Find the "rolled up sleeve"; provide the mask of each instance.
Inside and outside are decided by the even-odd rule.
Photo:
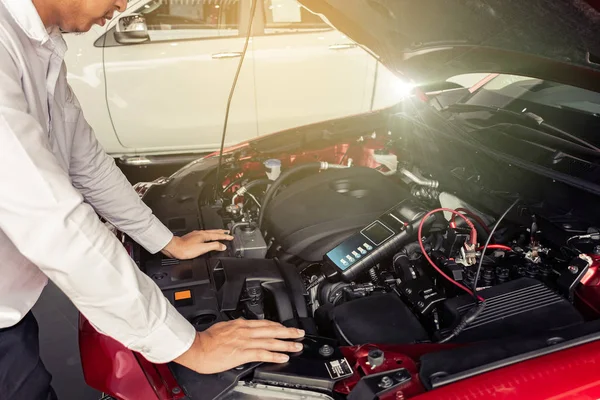
[[[69,174],[63,170],[50,149],[47,133],[27,111],[27,104],[20,87],[18,70],[5,60],[0,46],[0,120],[0,180],[4,188],[0,193],[0,227],[21,253],[40,268],[73,302],[97,329],[154,362],[163,363],[175,359],[190,347],[195,337],[194,327],[176,311],[152,280],[140,271],[117,239],[101,222],[92,207],[85,202],[81,193],[74,188]],[[85,183],[76,176],[74,180],[99,212],[107,211],[114,221],[126,227],[135,239],[140,241],[151,251],[157,251],[170,236],[170,232],[146,210],[134,200],[135,194],[110,166],[98,175],[91,174],[93,181]],[[113,197],[117,191],[129,199],[116,206],[97,192],[108,189]],[[99,149],[90,168],[109,165]],[[143,213],[146,217],[128,225],[124,220],[135,214]],[[116,178],[119,185],[107,183]]]

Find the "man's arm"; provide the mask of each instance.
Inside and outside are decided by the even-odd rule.
[[[20,74],[10,55],[0,45],[0,180],[5,188],[0,193],[0,227],[21,253],[40,268],[74,303],[77,307],[98,329],[155,362],[170,361],[187,351],[195,340],[195,329],[169,303],[155,284],[137,268],[115,236],[101,223],[93,209],[83,202],[82,196],[72,186],[68,175],[60,166],[50,149],[47,133],[27,111],[28,107],[20,85]],[[156,243],[157,248],[163,243]]]
[[[196,231],[182,237],[173,237],[172,233],[153,215],[151,210],[144,204],[111,157],[106,154],[98,142],[90,126],[85,119],[79,103],[71,88],[67,84],[68,98],[64,109],[71,127],[75,130],[69,171],[73,184],[95,210],[112,224],[127,234],[153,254],[161,250],[168,256],[181,259],[189,259],[214,250],[224,250],[225,246],[217,241],[221,240],[230,240],[234,239],[223,230],[203,231]]]
[[[82,194],[84,198],[95,210],[112,224],[127,234],[147,249],[150,253],[156,253],[165,247],[171,240],[173,235],[152,213],[150,209],[143,203],[128,181],[116,166],[114,160],[104,152],[84,117],[79,103],[71,88],[67,85],[67,100],[65,106],[65,112],[68,128],[74,130],[69,172],[73,186]],[[65,76],[65,69],[63,64],[63,76]]]

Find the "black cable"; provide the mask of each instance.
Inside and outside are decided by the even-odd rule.
[[[262,179],[257,179],[249,182],[242,186],[243,187],[244,187],[246,191],[248,191],[252,188],[259,185],[268,185],[274,182],[269,179],[264,178]]]
[[[518,197],[505,211],[496,222],[491,230],[484,246],[481,253],[482,255],[480,258],[473,284],[473,295],[477,302],[480,302],[476,294],[477,289],[477,285],[480,273],[482,268],[484,257],[483,257],[491,241],[494,234],[500,223],[512,209],[520,200]]]
[[[458,324],[447,337],[446,337],[437,342],[440,343],[446,343],[457,336],[472,322],[484,311],[485,307],[485,300],[468,311]]]
[[[102,63],[102,67],[104,83],[104,99],[107,106],[107,110],[109,118],[110,123],[117,141],[122,148],[126,147],[122,142],[120,137],[117,131],[112,115],[108,97],[108,84],[106,67],[105,60],[105,54],[106,42],[109,31],[114,28],[116,32],[116,25],[113,25],[112,20],[107,27],[103,35],[102,51],[101,55]]]
[[[231,105],[239,77],[247,51],[252,31],[252,28],[256,10],[257,4],[259,0],[253,0],[250,15],[250,19],[245,42],[230,92],[227,103],[220,148],[217,168],[216,172],[215,199],[216,199],[219,191],[220,183],[220,173],[227,129]]]
[[[234,180],[224,188],[222,192],[225,193],[231,189],[231,188],[237,184],[240,184],[244,178],[242,177],[243,178],[239,178],[235,180]]]

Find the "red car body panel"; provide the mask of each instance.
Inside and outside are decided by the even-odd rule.
[[[600,342],[596,341],[515,364],[476,376],[427,392],[419,380],[416,359],[403,352],[407,346],[376,346],[385,350],[392,365],[384,365],[373,372],[398,368],[398,361],[411,372],[413,379],[393,392],[386,395],[382,400],[395,399],[441,400],[446,399],[458,400],[495,399],[600,399]],[[185,396],[167,366],[152,364],[114,340],[97,332],[85,318],[81,316],[80,327],[80,341],[82,365],[86,382],[96,389],[122,400],[156,399],[163,400],[178,400]],[[361,355],[355,348],[347,347],[342,350],[355,368],[359,366],[365,371],[369,371],[366,361],[366,353]],[[336,391],[347,394],[358,381],[358,375],[336,384]]]
[[[539,357],[480,375],[439,388],[416,397],[419,400],[447,400],[503,399],[552,400],[565,399],[600,399],[600,342],[596,341],[591,343]]]

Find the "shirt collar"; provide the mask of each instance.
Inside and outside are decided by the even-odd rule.
[[[31,0],[0,0],[6,8],[18,25],[28,37],[43,44],[49,40],[50,36],[41,19],[36,9]]]

